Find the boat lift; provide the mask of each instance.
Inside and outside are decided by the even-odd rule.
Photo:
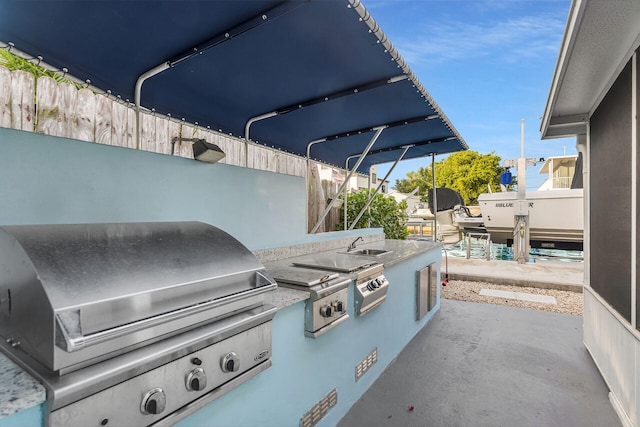
[[[524,119],[521,119],[521,133],[520,156],[517,160],[506,160],[502,163],[504,167],[516,167],[518,179],[517,192],[517,198],[514,207],[513,253],[513,259],[520,264],[527,263],[529,259],[530,247],[530,239],[529,206],[526,197],[526,165],[536,165],[536,158],[524,158]]]

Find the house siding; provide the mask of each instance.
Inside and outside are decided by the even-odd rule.
[[[625,67],[612,87],[593,114],[590,121],[590,147],[591,153],[590,172],[590,222],[590,249],[591,259],[590,270],[591,286],[600,296],[628,321],[631,322],[631,213],[631,182],[632,178],[631,139],[632,68],[630,61]]]

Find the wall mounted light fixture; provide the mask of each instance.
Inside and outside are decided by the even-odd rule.
[[[189,138],[173,137],[171,141],[172,143],[172,149],[171,154],[174,155],[175,146],[176,142],[193,142],[193,149],[194,159],[200,161],[210,163],[216,163],[225,157],[225,153],[216,145],[208,142],[201,138]]]

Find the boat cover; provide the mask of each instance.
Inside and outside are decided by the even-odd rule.
[[[571,189],[576,189],[583,188],[583,157],[581,152],[579,152],[578,157],[576,161],[574,173],[571,184]]]
[[[464,200],[460,194],[454,190],[447,188],[442,187],[436,189],[437,203],[437,212],[452,209],[457,205],[463,205],[465,204]],[[433,206],[433,189],[428,194],[428,202],[430,207]]]

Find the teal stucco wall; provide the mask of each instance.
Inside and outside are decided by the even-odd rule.
[[[20,412],[18,412],[7,417],[0,419],[0,427],[39,427],[45,425],[44,417],[45,411],[45,404],[43,404],[29,408]]]
[[[0,225],[66,223],[159,221],[203,221],[225,230],[251,249],[279,246],[301,239],[305,234],[305,182],[303,178],[220,164],[208,164],[184,158],[47,136],[9,129],[0,128]]]

